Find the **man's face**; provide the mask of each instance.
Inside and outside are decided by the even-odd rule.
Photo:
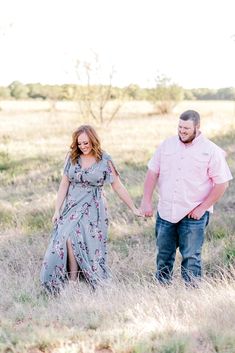
[[[199,125],[194,125],[194,122],[191,120],[185,121],[180,119],[179,121],[178,130],[178,135],[181,142],[186,143],[186,144],[192,142],[194,138],[198,136],[199,132]]]

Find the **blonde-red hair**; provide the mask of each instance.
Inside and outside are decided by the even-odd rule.
[[[88,125],[82,125],[72,133],[72,142],[70,146],[71,151],[70,152],[71,160],[74,165],[76,163],[78,158],[82,153],[78,146],[78,138],[82,133],[86,133],[90,141],[92,148],[92,152],[97,161],[102,159],[102,152],[101,147],[100,140],[96,132],[92,126]]]

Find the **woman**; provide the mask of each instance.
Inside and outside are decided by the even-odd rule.
[[[41,272],[41,282],[46,289],[53,293],[58,292],[66,280],[76,281],[80,271],[85,279],[94,288],[105,279],[108,277],[108,273],[106,261],[106,248],[108,221],[104,196],[102,188],[105,183],[110,183],[113,189],[118,195],[121,200],[130,208],[135,215],[141,216],[139,211],[135,206],[126,189],[121,182],[117,171],[110,156],[105,152],[101,150],[100,141],[94,129],[88,125],[82,125],[72,134],[72,143],[70,147],[71,151],[66,158],[64,169],[64,173],[60,184],[57,196],[55,211],[53,218],[54,226],[51,241],[46,252]]]

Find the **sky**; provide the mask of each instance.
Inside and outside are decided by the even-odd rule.
[[[8,85],[13,81],[17,80],[23,83],[32,83],[36,82],[53,84],[74,83],[79,83],[76,68],[77,61],[94,63],[94,54],[98,55],[100,66],[100,81],[106,83],[110,72],[114,69],[113,84],[120,86],[131,84],[137,84],[143,87],[150,87],[154,85],[155,80],[158,75],[163,75],[170,78],[174,82],[186,88],[196,88],[200,87],[217,88],[235,86],[235,0],[229,0],[44,0],[0,0],[0,85]]]

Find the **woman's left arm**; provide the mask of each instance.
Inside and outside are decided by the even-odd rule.
[[[142,216],[141,212],[136,207],[133,201],[124,185],[122,183],[119,176],[113,166],[112,162],[108,162],[111,169],[114,180],[111,185],[113,189],[117,194],[121,200],[125,203],[136,216]]]

